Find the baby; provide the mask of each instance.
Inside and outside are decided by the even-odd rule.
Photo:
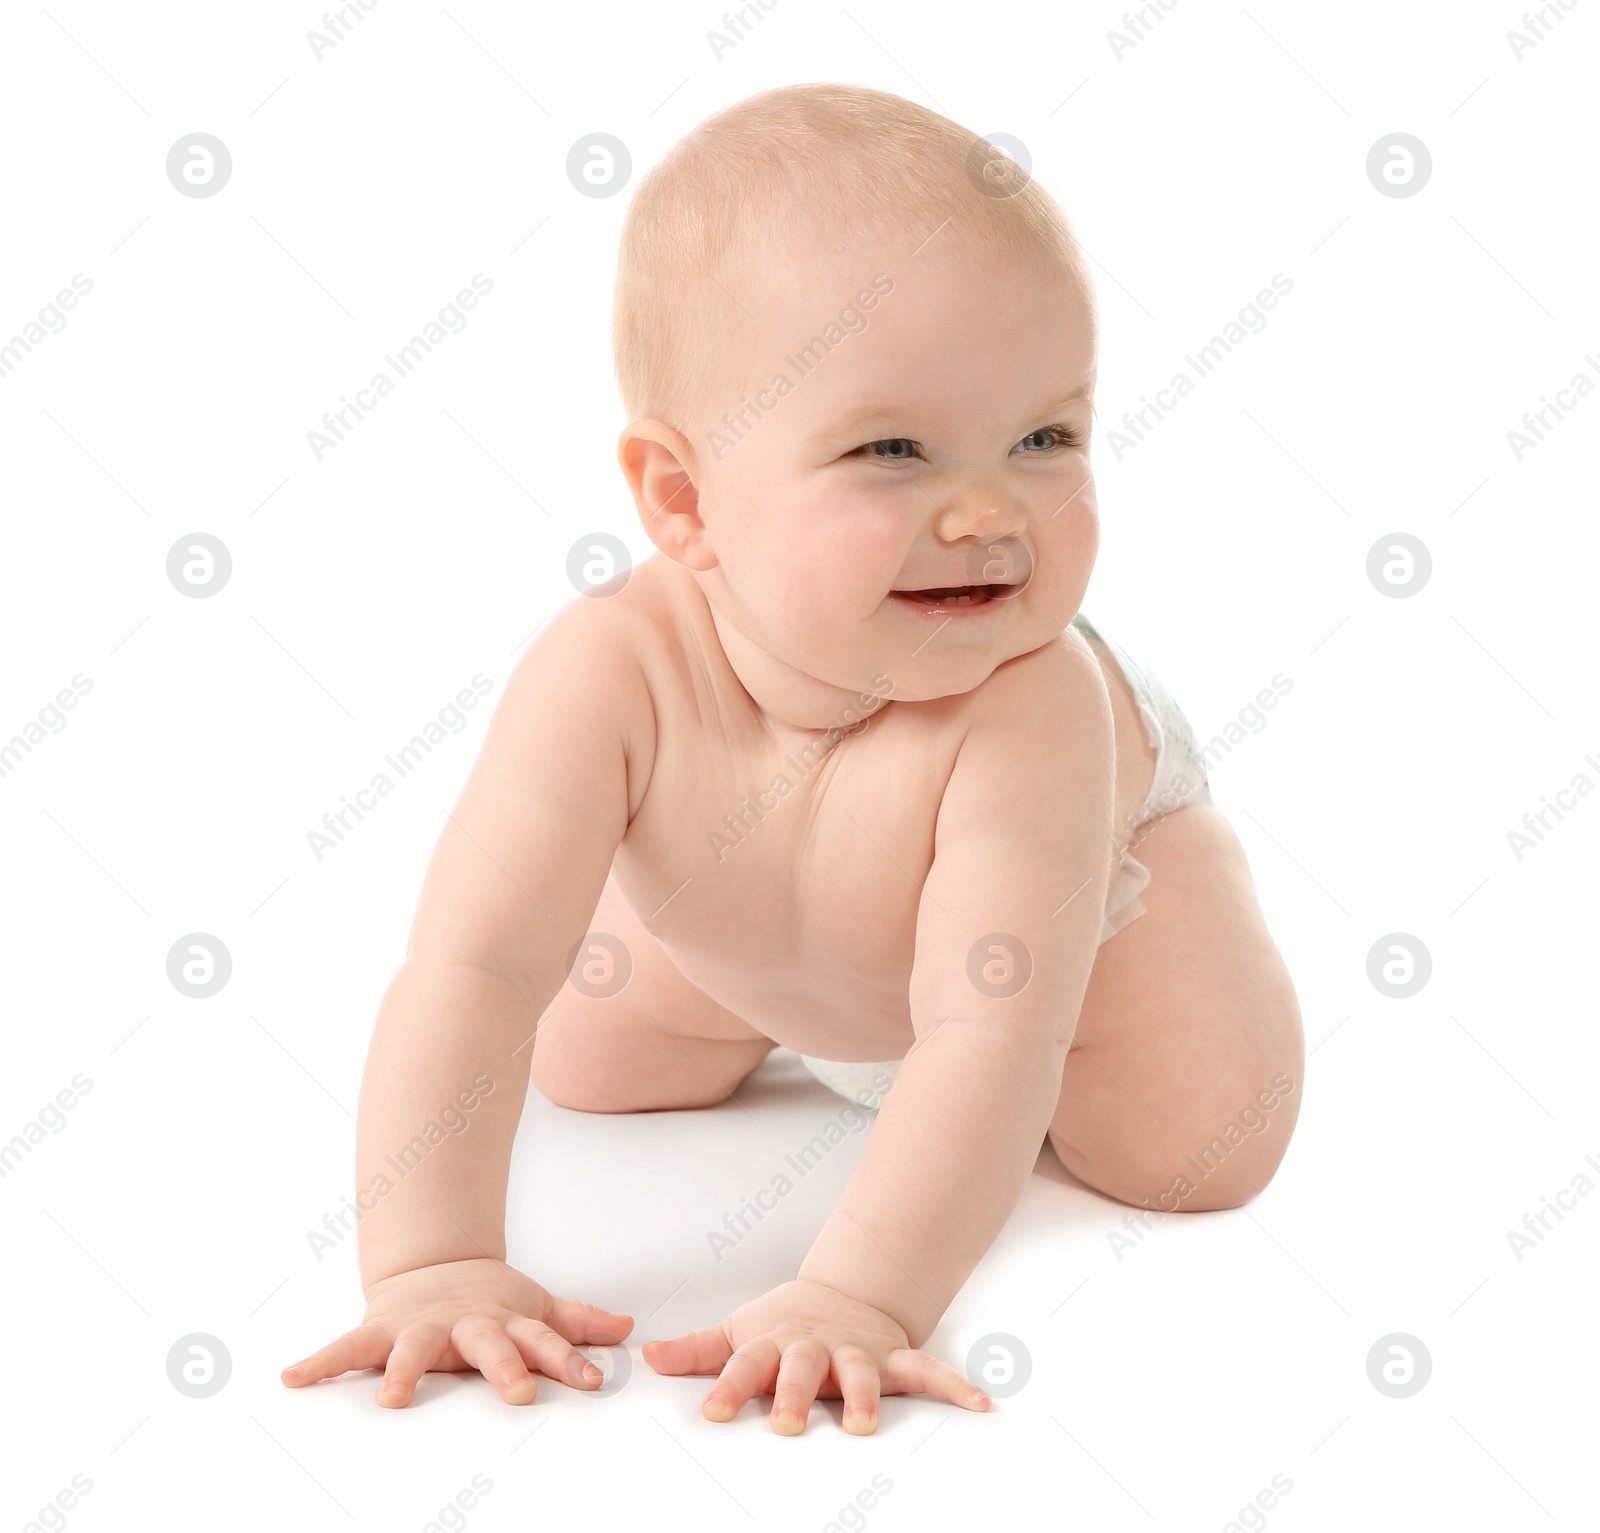
[[[534,1400],[537,1373],[590,1389],[603,1379],[576,1346],[620,1344],[633,1320],[550,1292],[505,1263],[504,1216],[511,1149],[529,1079],[562,1107],[606,1113],[699,1108],[727,1099],[777,1044],[878,1117],[856,1171],[795,1277],[707,1328],[643,1346],[658,1373],[715,1375],[702,1415],[727,1422],[754,1396],[772,1395],[771,1428],[799,1434],[817,1397],[840,1398],[847,1432],[874,1432],[882,1392],[923,1392],[978,1411],[990,1402],[960,1371],[919,1350],[1014,1208],[1046,1139],[1075,1178],[1121,1201],[1165,1212],[1235,1207],[1269,1182],[1297,1115],[1304,1045],[1294,988],[1264,924],[1240,842],[1212,799],[1187,719],[1156,679],[1080,613],[1099,539],[1090,454],[1098,331],[1087,263],[1058,207],[1020,165],[939,114],[877,90],[820,84],[771,90],[712,117],[679,142],[636,190],[623,237],[614,315],[618,375],[628,418],[618,457],[656,555],[551,618],[517,666],[429,866],[404,962],[382,1000],[361,1091],[357,1175],[366,1322],[283,1374],[296,1387],[354,1369],[384,1369],[379,1404],[406,1406],[425,1371],[478,1369],[511,1405]],[[395,1179],[390,1153],[453,1102],[471,1103],[471,1125]]]

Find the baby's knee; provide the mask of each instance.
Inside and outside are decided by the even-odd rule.
[[[568,1064],[544,1060],[536,1046],[530,1072],[530,1081],[550,1103],[556,1106],[577,1111],[604,1113],[626,1112],[634,1109],[626,1104],[614,1081],[607,1081],[599,1072],[576,1070]]]
[[[1239,1207],[1251,1201],[1271,1182],[1286,1151],[1290,1126],[1267,1124],[1262,1131],[1243,1134],[1218,1133],[1209,1143],[1181,1150],[1175,1145],[1143,1172],[1140,1198],[1161,1211],[1184,1213],[1207,1212]]]
[[[545,1047],[543,1040],[534,1047],[529,1081],[554,1105],[576,1111],[617,1114],[669,1110],[693,1110],[712,1106],[726,1099],[754,1064],[749,1064],[729,1082],[721,1071],[708,1071],[688,1048],[679,1048],[679,1058],[658,1058],[643,1051],[633,1054],[607,1047]]]
[[[1233,1122],[1204,1143],[1191,1126],[1146,1125],[1120,1139],[1095,1144],[1090,1154],[1067,1143],[1052,1129],[1051,1142],[1066,1168],[1081,1181],[1122,1202],[1161,1213],[1204,1212],[1243,1206],[1270,1184],[1287,1149],[1293,1119],[1276,1122],[1263,1118],[1259,1127],[1243,1129]]]

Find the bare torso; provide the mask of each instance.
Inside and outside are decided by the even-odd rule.
[[[630,763],[631,821],[590,928],[622,940],[633,959],[630,1000],[665,1023],[707,1037],[763,1037],[819,1058],[874,1060],[903,1056],[913,1040],[908,994],[922,884],[932,864],[939,809],[975,696],[862,704],[859,724],[846,715],[833,736],[764,719],[725,657],[709,610],[680,573],[654,560],[637,570],[624,591],[606,600],[630,603],[657,639],[647,663],[656,743],[650,763]],[[1090,645],[1107,680],[1116,739],[1115,824],[1130,825],[1151,784],[1155,756],[1115,662],[1104,646],[1073,629],[1064,641]]]

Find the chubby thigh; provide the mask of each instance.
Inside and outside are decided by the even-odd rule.
[[[1303,1095],[1304,1047],[1301,1014],[1291,978],[1264,920],[1244,850],[1226,817],[1213,806],[1193,806],[1159,817],[1148,826],[1138,853],[1153,875],[1143,897],[1147,912],[1100,948],[1083,1002],[1049,1139],[1067,1169],[1085,1183],[1160,1216],[1239,1205],[1267,1185],[1287,1149]]]

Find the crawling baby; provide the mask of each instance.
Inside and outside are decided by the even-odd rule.
[[[1190,724],[1156,677],[1081,612],[1099,536],[1090,464],[1098,328],[1087,260],[1057,205],[1020,165],[942,116],[877,90],[819,84],[768,91],[712,117],[679,142],[636,190],[623,237],[613,320],[618,374],[628,419],[617,454],[656,557],[574,601],[546,624],[517,666],[428,869],[405,960],[382,1000],[360,1096],[357,1187],[388,1181],[382,1159],[463,1090],[473,1093],[472,1125],[362,1207],[363,1324],[283,1374],[296,1387],[354,1369],[383,1369],[379,1404],[404,1407],[427,1370],[479,1370],[511,1405],[533,1401],[538,1373],[587,1389],[603,1381],[578,1346],[620,1344],[633,1320],[548,1291],[504,1260],[508,1162],[529,1079],[557,1105],[601,1113],[698,1108],[728,1099],[777,1044],[877,1117],[857,1168],[795,1277],[705,1329],[643,1345],[658,1373],[716,1375],[701,1411],[714,1422],[769,1394],[773,1430],[799,1434],[817,1397],[840,1399],[847,1432],[874,1432],[882,1393],[925,1393],[979,1411],[988,1397],[921,1346],[1009,1216],[1046,1140],[1075,1178],[1115,1199],[1162,1213],[1238,1206],[1269,1182],[1298,1114],[1304,1044],[1294,989],[1263,921],[1241,845],[1213,800]]]

